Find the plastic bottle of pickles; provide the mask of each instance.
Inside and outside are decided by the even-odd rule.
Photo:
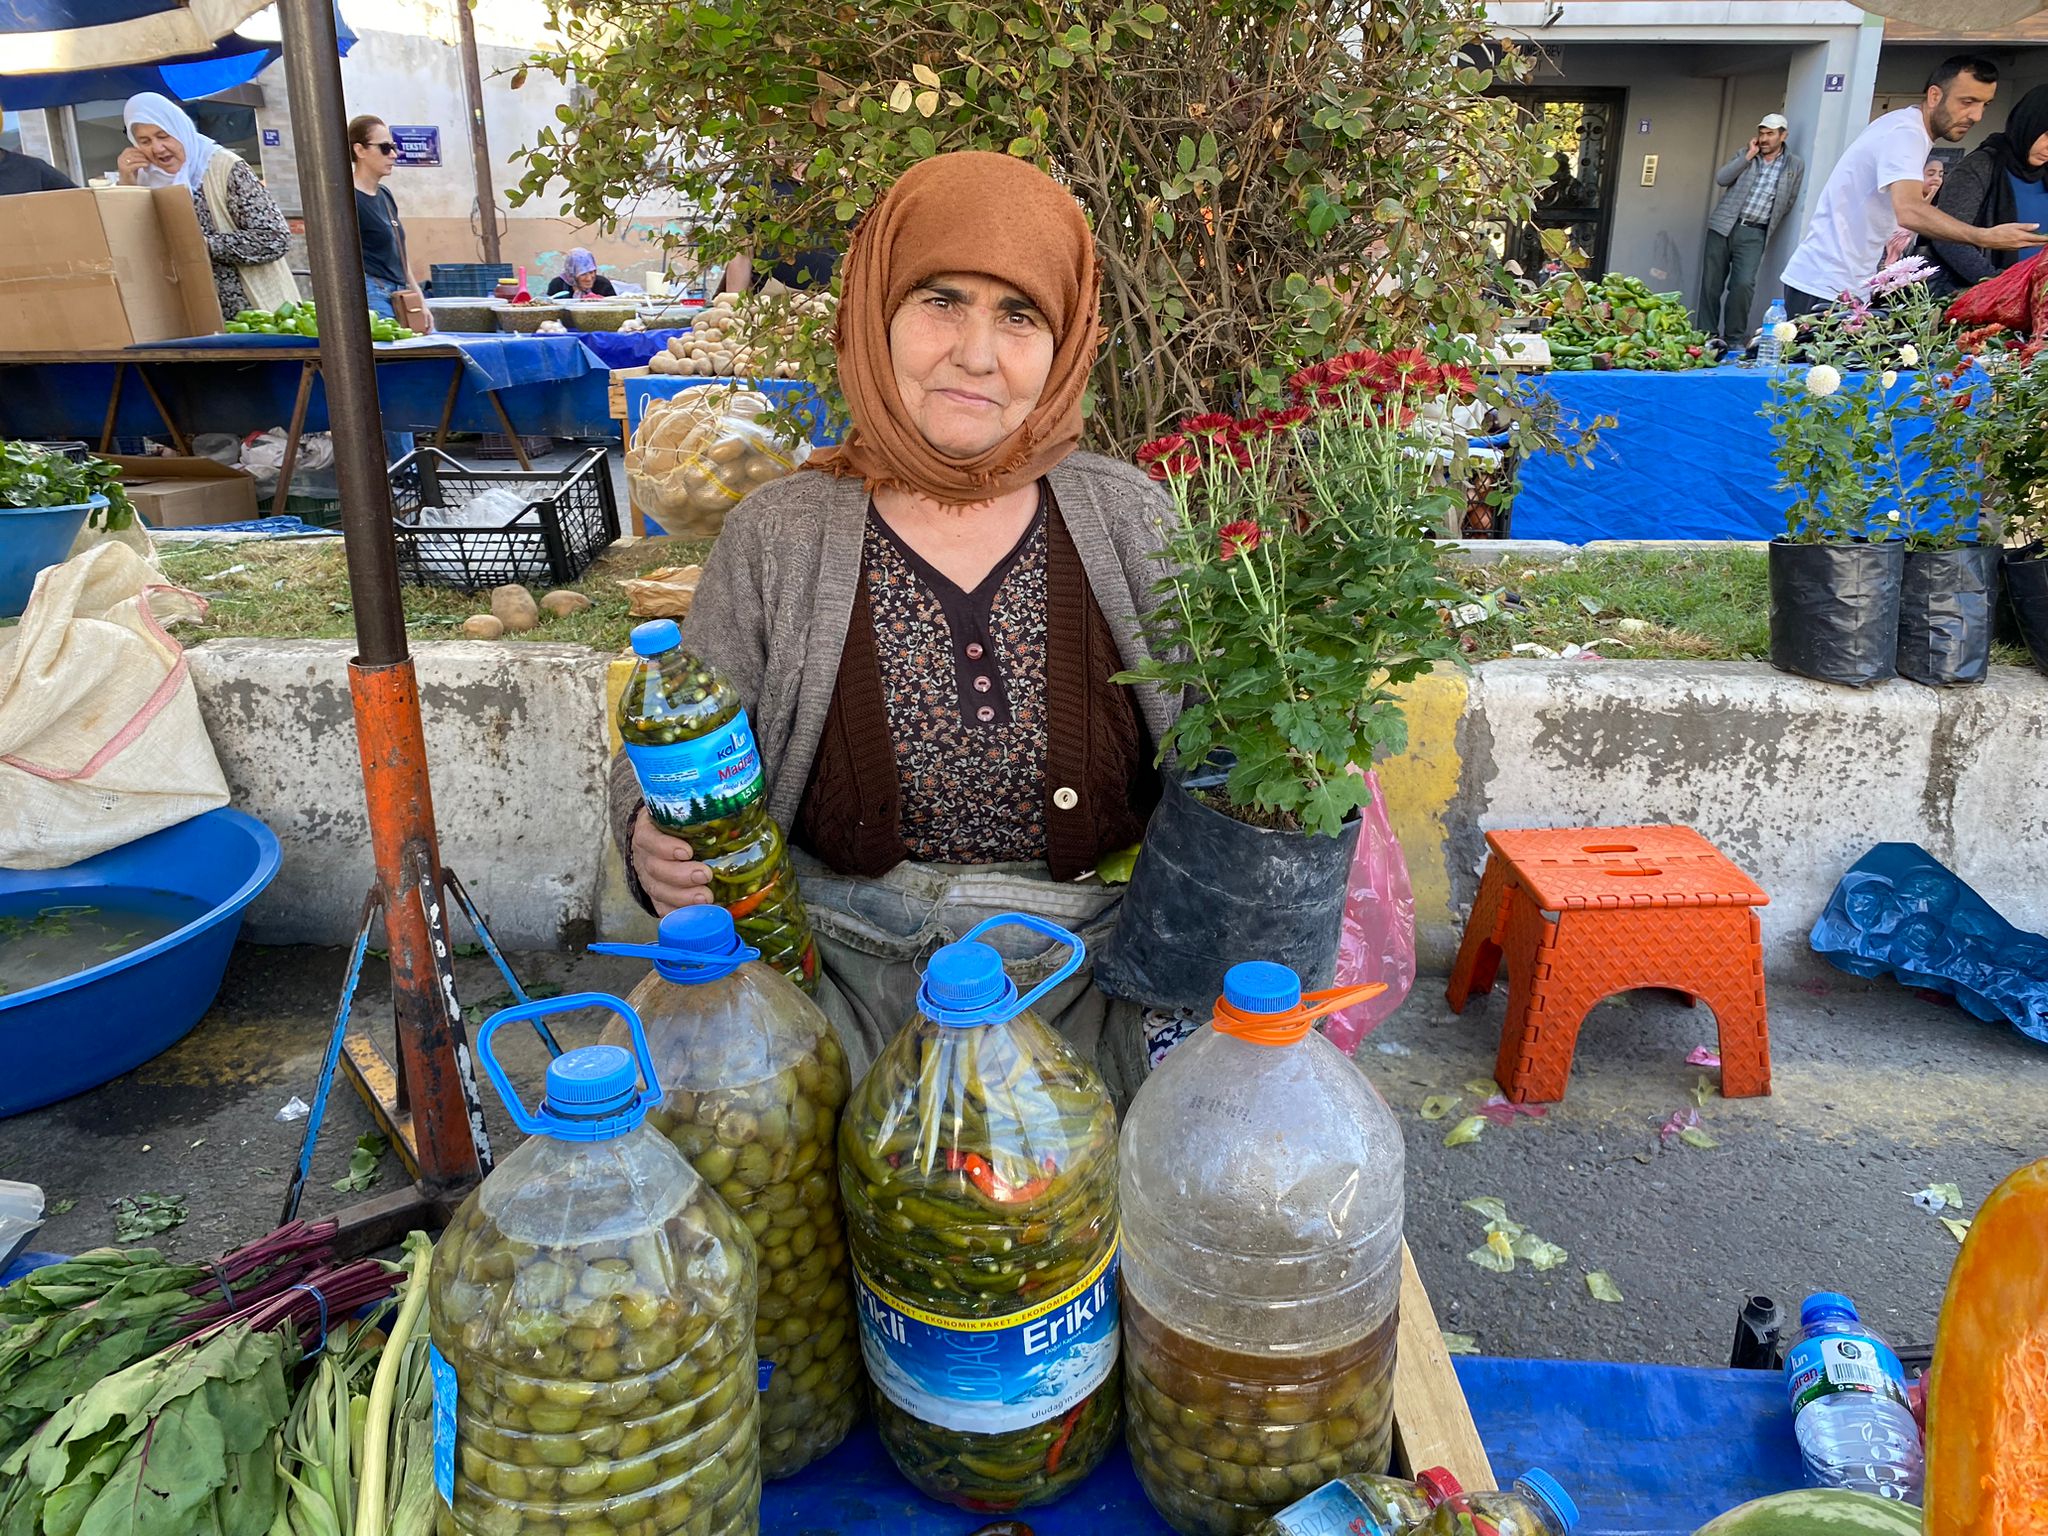
[[[671,911],[661,921],[656,945],[596,944],[594,951],[651,959],[655,970],[627,998],[644,1022],[655,1072],[666,1094],[648,1117],[728,1203],[754,1238],[758,1268],[757,1344],[763,1365],[773,1366],[762,1394],[762,1473],[768,1480],[790,1475],[837,1446],[856,1420],[862,1388],[837,1167],[837,1128],[850,1088],[846,1059],[831,1025],[815,1004],[739,938],[725,909],[704,904]],[[627,1027],[618,1021],[605,1034],[606,1043],[625,1043]]]
[[[1511,1491],[1460,1492],[1438,1506],[1422,1529],[1422,1536],[1571,1536],[1579,1520],[1578,1508],[1558,1482],[1543,1470],[1531,1469],[1515,1482]]]
[[[742,937],[806,992],[816,991],[817,961],[809,921],[780,829],[766,811],[761,756],[739,695],[722,675],[684,650],[676,622],[663,619],[635,626],[631,646],[639,658],[620,698],[616,722],[655,826],[690,843],[696,858],[711,868],[713,898],[733,915]]]
[[[1082,941],[1040,918],[1007,914],[990,919],[932,955],[918,994],[918,1012],[880,1055],[855,1091],[842,1123],[840,1171],[854,1264],[863,1356],[877,1391],[881,1440],[904,1475],[930,1495],[977,1511],[1001,1511],[1051,1500],[1088,1474],[1115,1440],[1118,1406],[1116,1118],[1100,1078],[1030,1007],[1080,968]],[[1000,925],[1023,925],[1070,947],[1070,957],[1021,997],[996,949],[978,939]]]
[[[670,1142],[644,1121],[661,1094],[639,1020],[616,998],[588,992],[524,1005],[495,1014],[479,1031],[476,1050],[525,1141],[464,1201],[437,1248],[428,1293],[440,1536],[562,1536],[609,1531],[648,1536],[755,1536],[760,1492],[754,1320],[755,1263],[746,1231]],[[505,1023],[590,1007],[615,1011],[626,1023],[634,1050],[603,1044],[569,1051],[548,1064],[543,1103],[532,1111],[521,1104],[491,1046]]]
[[[1314,1018],[1373,996],[1377,988],[1346,988],[1304,996],[1295,972],[1267,961],[1232,966],[1211,1023],[1173,1049],[1139,1091],[1126,1115],[1120,1151],[1128,1442],[1139,1480],[1160,1515],[1186,1536],[1238,1536],[1335,1478],[1389,1466],[1403,1201],[1404,1146],[1398,1123],[1360,1068],[1310,1027]]]
[[[1438,1467],[1421,1472],[1414,1481],[1373,1474],[1351,1474],[1328,1483],[1255,1526],[1251,1536],[1411,1536],[1422,1529],[1437,1506],[1463,1490],[1449,1470]]]

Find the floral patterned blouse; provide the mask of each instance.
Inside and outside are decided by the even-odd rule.
[[[964,592],[905,545],[870,508],[863,546],[864,568],[886,710],[900,781],[900,834],[913,860],[941,863],[1030,862],[1048,856],[1044,787],[1046,747],[1046,511],[1044,498],[1023,536],[973,592]]]
[[[251,305],[238,268],[283,259],[289,247],[289,228],[281,211],[248,164],[237,160],[228,176],[227,199],[234,226],[224,231],[217,225],[203,193],[195,191],[194,200],[198,221],[210,254],[214,279],[224,319]]]

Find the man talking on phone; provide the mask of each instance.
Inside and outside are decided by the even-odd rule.
[[[1738,343],[1746,339],[1758,272],[1769,240],[1783,219],[1796,207],[1805,167],[1803,161],[1786,147],[1788,120],[1776,111],[1763,116],[1747,146],[1716,173],[1716,183],[1725,190],[1709,218],[1699,324],[1706,333]]]

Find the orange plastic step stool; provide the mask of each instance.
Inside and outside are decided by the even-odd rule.
[[[1758,909],[1769,896],[1703,837],[1688,826],[1658,826],[1508,830],[1487,833],[1490,853],[1445,994],[1453,1011],[1461,1013],[1471,995],[1490,992],[1505,958],[1510,990],[1495,1075],[1509,1100],[1552,1102],[1564,1097],[1579,1028],[1588,1010],[1608,996],[1637,988],[1666,988],[1708,1003],[1717,1018],[1724,1097],[1762,1096],[1770,1092],[1769,1043]]]

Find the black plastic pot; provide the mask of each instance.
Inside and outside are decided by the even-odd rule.
[[[2048,548],[2036,543],[2021,549],[2005,551],[2003,570],[2006,596],[2025,643],[2037,667],[2048,674]]]
[[[1929,686],[1981,684],[1988,674],[2003,551],[1998,546],[1978,544],[1949,549],[1908,551],[1900,591],[1896,666],[1900,675]]]
[[[1337,837],[1256,828],[1213,809],[1190,791],[1222,785],[1224,772],[1211,768],[1180,782],[1169,774],[1163,796],[1152,815],[1115,930],[1095,960],[1094,979],[1103,992],[1149,1008],[1207,1011],[1221,993],[1224,972],[1233,964],[1258,958],[1290,966],[1307,989],[1328,987],[1334,976],[1349,869],[1361,826],[1355,817]]]
[[[1777,668],[1821,681],[1851,686],[1868,686],[1896,676],[1900,590],[1905,551],[1902,543],[1833,542],[1812,544],[1775,540],[1769,545],[1770,659]]]

